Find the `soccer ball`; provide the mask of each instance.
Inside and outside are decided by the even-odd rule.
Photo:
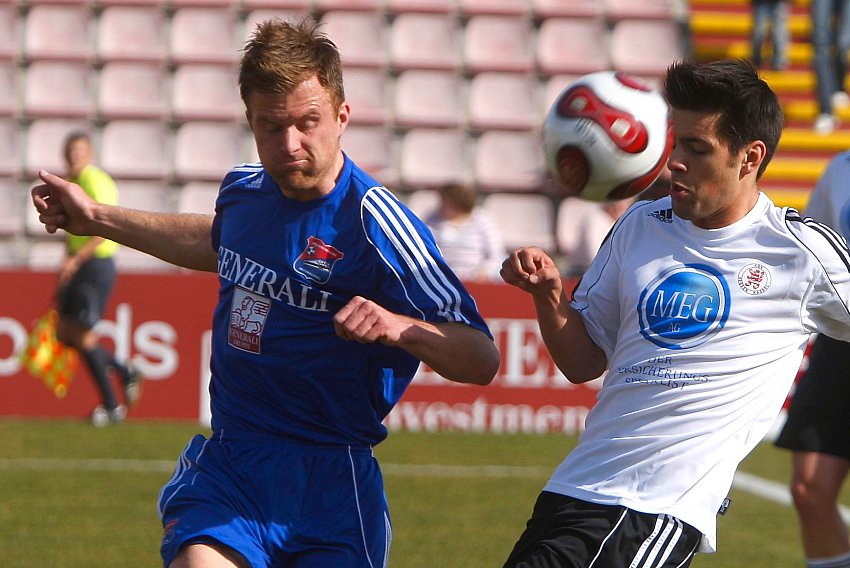
[[[551,106],[543,125],[543,145],[547,166],[553,176],[570,194],[594,201],[616,200],[634,196],[649,187],[664,169],[672,147],[672,132],[669,125],[667,104],[662,95],[639,80],[619,72],[603,71],[582,76],[566,87]]]

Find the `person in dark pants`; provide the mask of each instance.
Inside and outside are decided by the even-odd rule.
[[[101,395],[101,402],[92,410],[91,419],[95,427],[123,421],[128,407],[136,404],[141,392],[141,373],[130,364],[118,361],[114,355],[100,344],[94,328],[102,316],[116,279],[116,270],[113,258],[118,246],[115,242],[98,237],[78,236],[67,232],[67,255],[59,273],[57,296],[57,309],[58,313],[57,336],[63,343],[78,350]],[[100,202],[113,204],[117,202],[117,190],[115,182],[106,172],[92,164],[93,152],[91,139],[86,132],[73,132],[65,139],[64,156],[68,167],[67,178],[81,186],[90,197]],[[123,402],[119,402],[111,381],[111,370],[117,373],[123,386]]]

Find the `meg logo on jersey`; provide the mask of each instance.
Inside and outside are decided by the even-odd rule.
[[[662,347],[675,350],[693,348],[703,343],[725,326],[729,312],[729,290],[723,277],[715,270],[707,265],[678,265],[670,268],[655,278],[644,290],[639,299],[638,312],[641,334],[650,341]]]

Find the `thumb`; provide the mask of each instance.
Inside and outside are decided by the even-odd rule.
[[[61,177],[51,173],[46,170],[40,170],[38,173],[39,178],[46,183],[53,185],[61,185],[69,183]]]
[[[561,275],[559,269],[555,266],[547,266],[542,268],[541,268],[530,275],[528,279],[530,283],[536,285],[545,283],[551,285],[559,283],[561,279]]]

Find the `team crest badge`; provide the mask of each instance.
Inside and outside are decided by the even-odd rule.
[[[750,295],[760,295],[767,291],[771,284],[771,277],[770,273],[765,266],[757,263],[753,263],[747,265],[739,271],[737,281],[740,288],[746,293]]]
[[[298,272],[310,280],[320,284],[328,283],[333,267],[337,261],[343,258],[344,254],[333,246],[326,244],[320,239],[316,237],[310,236],[307,240],[307,245],[293,264],[293,268]]]

